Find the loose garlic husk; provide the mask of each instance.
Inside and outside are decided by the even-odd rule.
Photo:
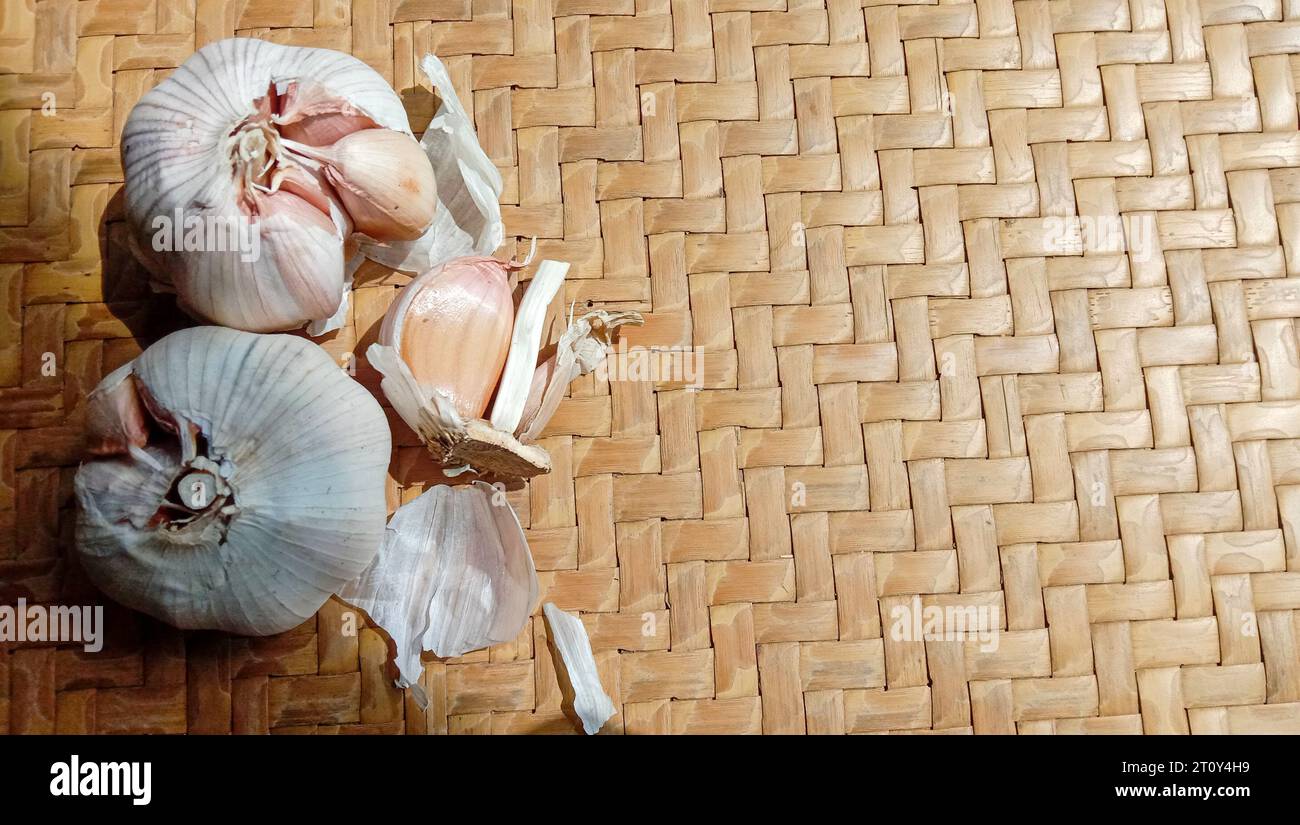
[[[595,736],[609,718],[616,713],[617,709],[601,684],[589,637],[581,619],[560,609],[554,603],[547,603],[542,607],[548,630],[548,645],[553,651],[553,659],[563,698],[562,707],[566,714],[575,716],[586,734]]]
[[[633,311],[612,311],[600,309],[590,311],[575,319],[571,314],[569,324],[554,347],[555,352],[537,366],[532,376],[526,402],[515,432],[516,437],[524,443],[530,443],[538,438],[558,407],[569,384],[576,378],[594,371],[607,356],[619,328],[625,325],[639,326],[644,322],[640,313]]]
[[[391,267],[416,272],[456,256],[490,251],[501,242],[500,175],[473,138],[473,125],[459,103],[445,69],[430,54],[422,65],[441,101],[423,141],[414,140],[400,99],[382,77],[356,58],[329,50],[283,46],[258,40],[232,38],[205,46],[141,99],[128,118],[122,137],[127,212],[135,249],[160,290],[176,292],[181,307],[198,318],[239,329],[263,332],[308,326],[313,335],[341,326],[345,318],[348,284],[360,258],[346,259],[345,248],[359,240],[360,253]],[[388,137],[352,138],[361,131],[380,132]]]
[[[518,519],[500,491],[482,481],[460,486],[436,485],[394,513],[380,551],[364,573],[338,591],[341,598],[364,611],[393,638],[401,687],[414,687],[417,701],[427,705],[427,698],[419,688],[421,650],[449,658],[518,637],[538,598],[539,586],[534,564]]]
[[[286,631],[311,617],[332,593],[361,573],[375,556],[384,534],[386,473],[392,444],[385,415],[372,396],[338,367],[325,351],[301,338],[281,335],[264,336],[215,327],[199,327],[172,333],[105,378],[88,399],[88,427],[93,453],[76,473],[75,488],[79,510],[75,535],[81,564],[92,581],[115,600],[179,627],[220,629],[252,636]]]

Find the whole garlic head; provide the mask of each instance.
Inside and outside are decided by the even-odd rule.
[[[79,510],[75,537],[82,565],[93,582],[115,600],[181,628],[220,629],[252,636],[288,631],[315,613],[330,595],[367,568],[383,540],[386,514],[385,481],[392,443],[385,415],[373,397],[344,373],[322,349],[297,336],[253,334],[215,327],[199,327],[170,334],[103,380],[87,399],[91,455],[76,474],[75,489]]]
[[[344,244],[355,233],[376,242],[417,239],[430,227],[438,201],[430,159],[411,133],[401,101],[382,76],[353,56],[323,49],[291,47],[252,39],[232,38],[205,46],[141,99],[127,118],[122,137],[126,209],[137,251],[163,289],[175,290],[183,309],[201,319],[244,330],[263,332],[288,329],[335,318],[344,302],[346,278]],[[381,156],[397,174],[376,176],[372,159]],[[330,146],[344,141],[348,151],[332,152]]]

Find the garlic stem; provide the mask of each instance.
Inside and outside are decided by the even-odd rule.
[[[498,386],[496,400],[493,405],[490,421],[494,428],[509,433],[515,432],[528,399],[541,341],[546,311],[562,284],[569,267],[568,263],[543,260],[518,307],[508,358]]]
[[[201,511],[210,505],[216,498],[217,484],[216,479],[207,472],[191,472],[182,477],[178,485],[178,495],[182,503],[187,507],[195,511]]]
[[[319,164],[328,164],[334,161],[333,154],[324,148],[310,146],[281,136],[279,140],[280,146]]]

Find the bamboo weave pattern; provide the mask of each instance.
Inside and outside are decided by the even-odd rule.
[[[617,713],[606,732],[1300,733],[1300,205],[1300,0],[984,0],[936,4],[828,0],[0,0],[0,603],[103,604],[72,558],[72,480],[82,447],[86,395],[102,376],[184,321],[167,299],[150,296],[124,246],[117,138],[131,105],[199,46],[234,34],[353,52],[393,82],[420,132],[433,112],[417,59],[430,50],[445,59],[487,152],[502,170],[509,256],[539,237],[539,255],[573,263],[562,302],[641,309],[648,323],[624,336],[629,348],[695,348],[704,354],[699,390],[674,382],[578,380],[545,437],[555,471],[510,496],[531,539],[545,599],[583,615]],[[517,642],[426,666],[427,711],[391,684],[385,637],[333,601],[301,628],[266,640],[177,631],[110,604],[105,651],[17,644],[0,649],[0,732],[569,733],[540,610]],[[377,389],[362,355],[404,277],[369,265],[359,274],[349,325],[323,345]],[[415,497],[431,471],[423,449],[396,419],[391,504]]]

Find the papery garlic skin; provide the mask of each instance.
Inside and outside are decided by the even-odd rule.
[[[545,603],[543,610],[548,628],[549,645],[558,656],[556,671],[565,701],[566,711],[571,709],[581,723],[584,732],[589,735],[597,734],[606,721],[616,713],[617,709],[603,688],[586,629],[579,617],[561,610],[554,603]]]
[[[310,618],[333,592],[360,573],[374,557],[384,534],[386,474],[392,443],[384,413],[370,394],[345,374],[324,350],[299,337],[255,335],[216,327],[201,327],[170,334],[106,380],[89,396],[91,439],[111,444],[126,427],[112,421],[111,409],[131,407],[112,397],[130,380],[150,417],[153,433],[146,446],[128,445],[116,454],[87,460],[78,471],[74,485],[79,508],[76,537],[81,564],[92,581],[115,600],[181,628],[209,628],[256,636],[283,632]],[[216,489],[176,489],[180,478]],[[196,501],[207,506],[189,511]]]
[[[350,108],[343,121],[304,124],[294,134],[308,138],[367,123],[412,136],[400,98],[379,74],[355,57],[330,50],[284,46],[259,40],[233,37],[205,46],[142,98],[127,118],[122,137],[126,211],[137,249],[163,289],[175,291],[183,308],[198,318],[249,331],[283,330],[331,317],[340,305],[344,286],[343,242],[353,229],[339,207],[331,203],[321,210],[318,195],[287,187],[269,197],[255,187],[277,188],[283,181],[256,179],[281,152],[268,111],[268,96],[294,91],[287,85],[302,78],[307,111],[324,97],[344,100]],[[249,249],[220,249],[219,238],[204,238],[202,250],[154,250],[161,227],[181,214],[186,221],[211,218],[260,233],[259,254]]]
[[[526,445],[537,440],[557,409],[571,381],[577,377],[592,372],[607,356],[619,328],[625,325],[639,326],[644,322],[640,313],[635,311],[613,311],[598,309],[586,313],[576,319],[570,318],[570,323],[555,345],[555,352],[535,369],[525,405],[515,432],[518,439]]]
[[[542,340],[547,309],[562,285],[569,267],[569,263],[546,260],[541,263],[517,308],[509,355],[499,381],[490,419],[493,427],[504,432],[514,433],[526,406]]]
[[[362,575],[339,590],[339,597],[364,611],[393,639],[401,688],[419,683],[421,650],[449,658],[518,637],[538,598],[539,583],[524,533],[512,508],[497,489],[480,481],[461,486],[435,485],[393,514],[381,551]]]

